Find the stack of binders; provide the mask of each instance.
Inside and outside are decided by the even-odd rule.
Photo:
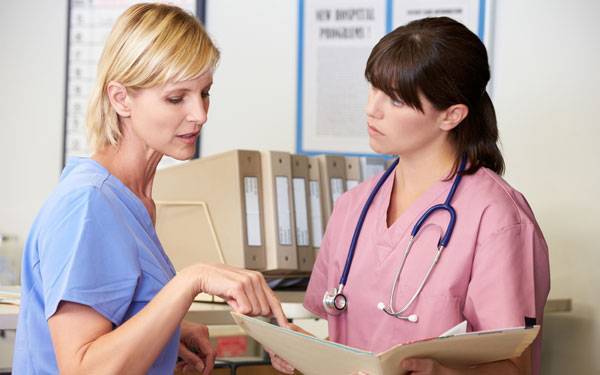
[[[153,193],[157,206],[157,231],[162,244],[177,270],[198,262],[218,262],[244,268],[258,270],[271,277],[291,277],[306,276],[311,272],[327,222],[336,201],[343,193],[384,170],[386,158],[366,158],[325,155],[310,157],[277,151],[234,150],[158,170],[155,178]]]
[[[261,153],[256,151],[235,150],[221,154],[211,156],[158,170],[154,180],[153,193],[157,208],[157,232],[165,250],[178,270],[188,265],[199,262],[220,262],[239,267],[263,271],[267,266],[265,247],[265,239]]]

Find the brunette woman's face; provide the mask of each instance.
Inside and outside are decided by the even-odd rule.
[[[368,102],[366,108],[368,131],[371,148],[377,153],[393,155],[408,155],[441,144],[447,140],[447,133],[440,126],[444,112],[437,110],[423,95],[419,95],[422,104],[423,112],[410,106],[399,100],[394,100],[382,91],[372,86],[369,90]]]

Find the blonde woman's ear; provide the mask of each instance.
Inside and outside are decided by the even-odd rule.
[[[110,81],[107,86],[107,94],[111,104],[117,114],[122,117],[130,117],[131,111],[128,102],[128,94],[127,90],[123,85],[119,83],[114,81]]]

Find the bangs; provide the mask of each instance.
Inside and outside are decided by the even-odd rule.
[[[367,81],[374,87],[382,91],[394,100],[399,100],[413,108],[423,112],[423,108],[419,95],[422,90],[421,83],[424,79],[424,68],[421,61],[428,61],[421,58],[420,38],[407,36],[398,38],[389,33],[374,47],[368,59],[365,74]]]
[[[151,82],[150,86],[193,79],[215,68],[218,61],[219,55],[218,50],[216,49],[199,24],[186,26],[188,25],[183,25],[171,35],[163,33],[160,39],[156,41],[155,46],[156,51],[154,56],[158,57],[158,51],[164,49],[164,56],[160,56],[163,60],[157,64],[159,74],[156,78],[155,82]]]
[[[214,45],[199,22],[191,15],[183,11],[176,13],[170,13],[162,17],[150,17],[146,20],[142,19],[137,30],[144,30],[146,35],[141,38],[131,38],[145,41],[142,46],[138,41],[138,48],[144,48],[126,71],[122,81],[134,89],[151,87],[165,84],[169,82],[178,82],[193,79],[215,68],[219,58],[219,52]]]
[[[108,97],[107,87],[112,80],[132,90],[161,86],[167,83],[192,79],[214,69],[219,59],[219,51],[214,45],[198,20],[191,14],[178,7],[159,3],[139,3],[131,6],[118,18],[107,39],[98,64],[96,83],[92,89],[86,117],[89,143],[93,150],[99,150],[109,145],[116,146],[122,137],[120,119]]]

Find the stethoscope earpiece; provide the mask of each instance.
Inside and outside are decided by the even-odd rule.
[[[382,311],[391,316],[396,318],[406,320],[413,323],[417,323],[418,321],[418,315],[414,314],[412,314],[408,316],[403,316],[398,313],[395,313],[388,310],[383,302],[379,302],[377,305],[377,308]]]

